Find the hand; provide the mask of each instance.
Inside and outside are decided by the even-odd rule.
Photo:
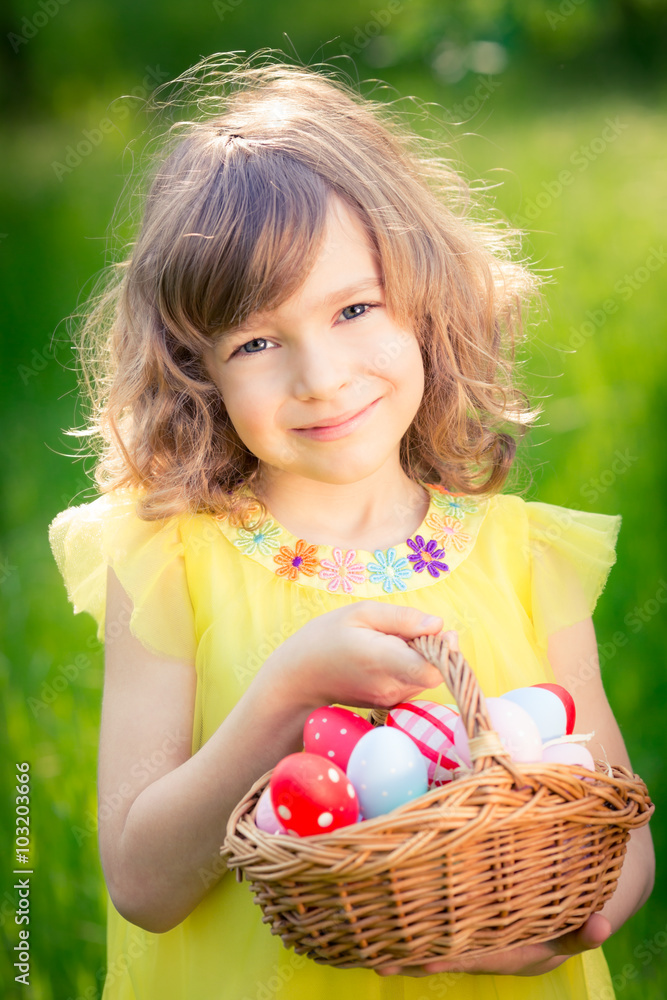
[[[396,975],[422,977],[447,972],[475,975],[498,975],[531,976],[547,973],[564,963],[569,957],[599,947],[612,933],[611,925],[607,919],[597,912],[591,916],[581,928],[548,941],[534,945],[518,945],[490,955],[473,957],[467,960],[464,955],[454,959],[429,962],[424,965],[387,966],[381,969],[374,970],[379,976]]]
[[[439,670],[408,645],[406,641],[423,634],[438,634],[442,628],[442,617],[426,625],[424,612],[412,607],[365,600],[342,607],[313,618],[287,639],[269,658],[294,702],[315,707],[333,703],[366,708],[378,707],[389,708],[404,700],[418,696],[424,689],[437,687],[444,682]],[[452,648],[458,649],[457,632],[446,632]]]

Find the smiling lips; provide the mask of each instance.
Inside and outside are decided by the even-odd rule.
[[[349,411],[342,415],[324,420],[319,423],[310,425],[305,425],[299,428],[295,428],[295,430],[306,430],[323,428],[324,427],[337,426],[347,421],[356,415],[362,412],[362,410],[357,410],[353,411]]]
[[[345,415],[329,419],[318,425],[292,429],[297,433],[318,439],[327,440],[337,438],[351,432],[371,411],[379,401],[376,400],[360,411],[353,411],[349,416]]]

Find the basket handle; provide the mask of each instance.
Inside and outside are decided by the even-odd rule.
[[[446,634],[442,632],[437,635],[423,635],[407,641],[407,645],[413,648],[440,671],[444,681],[454,697],[468,736],[473,773],[477,773],[496,763],[501,765],[511,774],[515,781],[523,785],[525,781],[515,767],[499,736],[492,726],[485,699],[473,670],[460,651],[451,650]],[[372,709],[371,720],[375,724],[384,724],[389,710],[385,709]]]

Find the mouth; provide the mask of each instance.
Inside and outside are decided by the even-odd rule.
[[[295,433],[320,440],[334,440],[352,433],[368,416],[375,409],[381,398],[380,397],[360,410],[354,411],[350,414],[332,418],[317,425],[312,425],[308,427],[294,428]]]
[[[318,430],[330,427],[338,427],[363,413],[378,400],[376,400],[360,410],[350,411],[337,417],[333,417],[322,421],[316,424],[306,425],[292,429],[296,431],[303,431]]]

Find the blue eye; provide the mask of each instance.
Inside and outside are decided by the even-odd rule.
[[[367,312],[371,310],[375,306],[368,304],[358,303],[344,308],[341,314],[343,314],[348,310],[352,310],[362,308]],[[356,313],[356,314],[348,318],[353,319],[359,316],[364,315],[367,313]]]
[[[340,315],[344,315],[349,310],[363,309],[365,312],[357,312],[353,315],[345,318],[348,322],[355,319],[364,317],[374,309],[378,307],[381,303],[357,303],[346,307],[342,310]],[[241,345],[233,351],[230,357],[239,356],[246,356],[254,354],[265,353],[265,350],[244,350],[254,344],[265,344],[273,342],[266,338],[256,338]]]
[[[242,345],[238,349],[234,351],[232,356],[241,352],[246,353],[254,354],[255,353],[263,353],[260,351],[252,351],[244,352],[244,348],[248,347],[253,344],[266,343],[268,341],[264,338],[256,338]]]

